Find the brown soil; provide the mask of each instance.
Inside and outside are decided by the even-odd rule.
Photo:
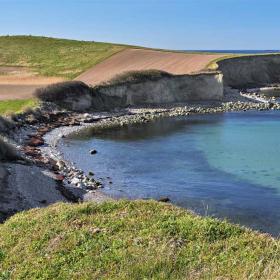
[[[88,84],[95,85],[104,82],[121,73],[134,70],[142,70],[155,69],[177,74],[188,74],[202,70],[206,67],[209,62],[224,55],[216,54],[191,54],[168,52],[148,50],[138,49],[127,49],[116,54],[85,72],[76,78],[76,79],[84,82]]]
[[[64,80],[62,78],[44,77],[34,76],[22,74],[12,75],[10,73],[6,75],[0,76],[0,100],[15,99],[22,99],[29,98],[33,97],[33,94],[36,89],[54,83],[59,82]]]

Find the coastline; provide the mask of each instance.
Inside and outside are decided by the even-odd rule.
[[[152,106],[143,108],[137,107],[124,109],[113,113],[108,113],[78,114],[74,116],[76,122],[80,122],[80,125],[74,126],[67,126],[57,127],[44,135],[45,146],[40,149],[44,157],[49,157],[60,165],[59,171],[64,177],[65,188],[69,191],[78,196],[78,200],[87,201],[92,200],[97,201],[110,198],[102,193],[102,184],[92,176],[86,174],[71,162],[66,161],[63,155],[58,149],[57,144],[62,138],[77,134],[89,129],[94,130],[116,128],[136,124],[150,122],[159,118],[175,117],[180,116],[187,116],[193,114],[207,114],[253,110],[280,110],[280,105],[276,104],[271,105],[270,99],[264,100],[259,100],[253,96],[249,100],[248,96],[241,94],[237,101],[230,101],[232,97],[229,93],[222,102],[215,102],[211,103],[207,102],[203,104],[177,104],[158,106]],[[79,189],[86,190],[81,197]]]
[[[63,155],[58,149],[57,144],[61,139],[88,129],[108,129],[140,123],[146,123],[161,118],[184,116],[195,114],[207,114],[253,110],[280,110],[280,104],[272,102],[271,98],[259,99],[259,94],[241,92],[228,89],[222,101],[208,101],[202,102],[154,105],[135,106],[108,112],[78,113],[71,111],[64,111],[52,104],[45,103],[38,109],[15,116],[14,120],[17,128],[10,138],[19,148],[26,162],[8,162],[2,167],[3,171],[0,177],[0,181],[10,194],[4,200],[16,202],[11,204],[5,204],[0,211],[3,217],[8,217],[17,212],[35,207],[44,207],[59,201],[77,202],[84,201],[92,201],[101,202],[112,198],[102,192],[102,182],[98,181],[92,174],[86,174],[71,162],[66,161]],[[39,183],[44,190],[41,196],[35,196],[32,202],[32,191]],[[25,178],[23,183],[21,173]],[[22,205],[22,201],[28,202]],[[46,191],[49,195],[44,195]]]

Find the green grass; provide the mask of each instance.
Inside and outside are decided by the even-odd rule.
[[[0,226],[0,279],[178,279],[276,279],[280,279],[280,244],[279,240],[221,221],[209,218],[202,218],[184,210],[167,204],[150,201],[113,201],[100,204],[89,203],[77,204],[58,204],[42,209],[35,209],[17,214]]]
[[[126,48],[128,46],[105,43],[99,43],[84,41],[80,41],[42,37],[28,36],[0,36],[0,66],[22,66],[29,67],[34,72],[44,76],[51,76],[62,77],[68,79],[72,79],[84,71],[100,62],[118,52]]]
[[[9,115],[15,113],[19,113],[23,112],[27,109],[36,107],[39,103],[38,102],[34,97],[33,99],[15,100],[8,100],[0,101],[0,115]]]

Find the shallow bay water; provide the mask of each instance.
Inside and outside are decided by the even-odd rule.
[[[256,112],[244,112],[190,116],[174,118],[166,118],[146,124],[132,125],[128,127],[84,133],[60,140],[59,148],[63,153],[65,158],[74,162],[78,168],[82,168],[85,172],[94,171],[96,178],[101,178],[105,186],[103,190],[106,194],[118,198],[152,198],[169,197],[174,204],[190,209],[202,215],[207,215],[227,219],[233,222],[276,235],[280,234],[280,112],[276,111]],[[96,149],[98,154],[92,155],[88,152],[92,149]]]

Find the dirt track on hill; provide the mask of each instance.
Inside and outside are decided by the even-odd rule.
[[[116,54],[85,72],[77,77],[75,80],[80,80],[88,84],[95,85],[104,82],[121,73],[133,70],[142,70],[155,69],[169,72],[175,74],[189,74],[193,72],[197,72],[205,68],[209,62],[225,55],[217,54],[192,54],[158,51],[139,49],[127,49]]]

